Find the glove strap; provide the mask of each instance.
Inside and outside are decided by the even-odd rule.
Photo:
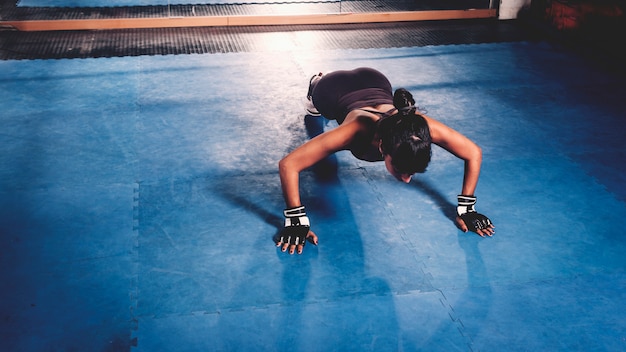
[[[291,217],[306,216],[305,207],[303,206],[299,206],[293,208],[285,209],[284,212],[283,211],[285,217]]]
[[[458,195],[457,198],[458,202],[457,211],[457,215],[461,216],[461,215],[472,212],[476,212],[474,208],[475,203],[476,205],[477,198],[474,196],[462,195]]]
[[[303,205],[298,207],[290,208],[284,210],[285,222],[285,227],[296,226],[310,226],[310,222],[308,217],[306,215],[305,208]]]

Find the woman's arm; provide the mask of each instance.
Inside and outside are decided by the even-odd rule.
[[[431,137],[433,142],[464,161],[464,174],[461,195],[470,196],[474,196],[478,181],[482,162],[482,152],[481,148],[469,139],[457,131],[434,119],[425,116],[430,129]],[[491,236],[494,233],[492,224],[485,229],[479,229],[475,231],[482,236],[487,235]],[[457,225],[464,231],[469,231],[466,223],[457,216]]]
[[[299,175],[301,171],[311,166],[332,154],[340,150],[346,149],[365,126],[358,119],[348,123],[345,123],[334,129],[317,136],[294,150],[282,159],[279,163],[279,172],[282,190],[287,209],[292,209],[302,206],[300,197],[299,188]],[[303,244],[295,245],[280,239],[277,242],[277,246],[282,246],[283,251],[289,250],[292,255],[297,248],[298,253],[301,253],[303,249]],[[317,244],[317,236],[310,230],[307,236],[315,244]],[[306,216],[303,206],[300,212]],[[306,220],[308,227],[308,217]]]
[[[431,118],[425,117],[430,129],[432,141],[454,155],[461,159],[465,162],[463,183],[462,187],[461,194],[466,195],[474,195],[479,177],[482,160],[482,152],[481,148],[465,136],[453,129],[438,121]]]
[[[303,170],[315,164],[330,155],[340,150],[346,149],[352,141],[360,129],[360,124],[355,122],[341,125],[334,129],[321,134],[310,140],[291,152],[279,162],[279,171],[282,189],[287,208],[301,206],[299,190],[299,173]]]

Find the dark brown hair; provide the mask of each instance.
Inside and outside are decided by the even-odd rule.
[[[394,104],[398,113],[379,119],[378,132],[382,142],[381,147],[383,153],[391,156],[393,166],[398,172],[408,174],[421,173],[425,172],[431,158],[431,146],[432,142],[428,125],[424,117],[416,112],[415,102],[411,93],[403,88],[398,88],[394,94]]]

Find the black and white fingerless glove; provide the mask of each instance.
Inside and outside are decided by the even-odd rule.
[[[476,204],[477,199],[475,196],[459,195],[457,197],[458,203],[457,210],[457,214],[465,223],[469,230],[476,232],[477,230],[481,230],[490,227],[492,223],[491,220],[484,215],[477,213],[473,206]]]
[[[306,241],[306,238],[310,228],[310,223],[309,219],[306,215],[305,208],[304,206],[300,206],[284,210],[285,222],[285,226],[278,236],[278,243],[293,245],[305,245]]]

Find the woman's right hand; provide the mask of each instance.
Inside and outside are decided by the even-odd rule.
[[[289,251],[289,254],[293,254],[296,252],[300,255],[303,251],[304,247],[304,243],[296,245],[295,244],[291,244],[283,237],[279,234],[276,245],[278,247],[283,247],[280,249],[284,252]],[[306,236],[306,240],[314,245],[318,245],[318,237],[313,231],[309,230]]]

